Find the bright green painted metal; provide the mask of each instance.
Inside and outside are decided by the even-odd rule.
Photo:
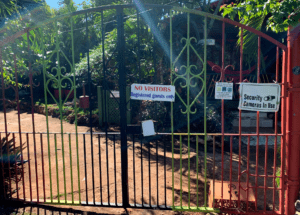
[[[52,183],[51,163],[50,148],[50,142],[49,129],[48,112],[48,104],[47,95],[46,78],[46,73],[47,73],[46,69],[47,65],[46,66],[45,58],[43,58],[43,73],[44,89],[45,107],[46,120],[47,136],[48,153],[49,169],[49,174],[50,190],[50,194],[51,202],[53,202],[53,198]],[[43,40],[43,37],[40,38],[42,39],[41,44],[43,52],[43,56],[45,56],[45,44]]]
[[[70,168],[71,184],[71,191],[72,199],[72,203],[74,203],[74,196],[73,181],[73,167],[72,163],[73,165],[72,159],[72,155],[71,140],[71,134],[68,135],[69,139],[68,137],[69,141],[69,147],[70,163]]]
[[[177,97],[185,108],[185,110],[180,109],[182,114],[186,114],[187,126],[187,133],[174,133],[173,105],[171,103],[171,119],[172,141],[172,181],[173,203],[173,209],[177,210],[178,209],[185,211],[195,211],[210,212],[215,210],[213,209],[207,209],[207,160],[207,139],[206,116],[206,108],[207,90],[206,86],[207,78],[206,80],[207,71],[206,67],[207,55],[207,16],[203,17],[204,27],[204,42],[203,59],[199,54],[191,42],[194,40],[196,42],[196,38],[190,36],[190,14],[187,9],[187,27],[186,38],[180,38],[181,43],[185,43],[173,62],[173,57],[172,48],[173,44],[172,35],[172,10],[170,14],[170,50],[171,72],[171,84],[174,85],[180,79],[185,81],[185,85],[180,83],[181,88],[186,88],[187,98],[185,102],[178,92],[176,92]],[[199,147],[197,143],[196,145],[197,156],[196,159],[196,170],[197,174],[196,179],[197,195],[197,207],[191,207],[191,167],[190,146],[191,135],[196,136],[196,144],[198,141],[198,136],[204,136],[204,164],[205,168],[204,175],[204,207],[199,207],[199,192],[198,194],[199,182],[198,175]],[[174,137],[179,135],[180,143],[180,207],[175,206],[174,189],[175,184],[174,183]],[[204,133],[190,133],[190,123],[191,115],[196,113],[198,109],[192,110],[193,105],[197,102],[203,92],[204,106]],[[183,194],[182,185],[183,181],[182,168],[182,136],[187,136],[188,158],[188,175],[187,179],[188,189],[188,206],[183,206],[182,192]],[[199,74],[195,74],[192,72],[192,68],[197,68],[197,66],[190,63],[191,54],[194,54],[202,64],[202,69],[200,65],[200,70]],[[185,69],[182,75],[175,71],[175,66],[182,57],[186,51],[186,65],[180,65],[178,71]],[[199,87],[197,82],[193,83],[194,80],[200,80],[202,85],[192,101],[190,98],[191,94],[191,88]],[[179,11],[186,12],[180,8]]]
[[[56,134],[54,134],[55,148],[55,153],[56,167],[56,171],[57,187],[57,196],[58,202],[60,202],[60,198],[59,187],[59,183],[58,168],[58,163],[57,148],[57,139]]]
[[[52,201],[46,200],[46,202],[44,203],[49,204],[56,204],[63,205],[68,204],[77,205],[81,205],[81,201],[76,201],[62,200],[61,201],[55,200]]]
[[[187,105],[189,108],[190,102],[190,81],[190,70],[189,72],[190,64],[189,60],[190,58],[190,45],[189,47],[190,39],[190,15],[188,12],[187,17],[187,39],[187,79],[186,83],[187,89]],[[187,116],[188,142],[188,206],[190,209],[190,109],[187,109]]]
[[[180,205],[182,208],[182,136],[180,136]]]
[[[204,186],[204,206],[207,207],[207,136],[206,111],[206,101],[207,97],[206,90],[206,75],[207,69],[206,65],[207,61],[207,17],[205,17],[204,36],[204,42],[205,40],[204,47],[204,80],[203,84],[204,90],[204,134],[205,132],[204,141],[204,145],[205,149],[204,156],[205,173],[204,178],[205,181]]]
[[[74,96],[76,99],[76,91],[75,72],[74,65],[75,67],[74,52],[73,18],[72,16],[70,20],[71,26],[72,54],[72,64],[65,54],[60,48],[60,44],[62,43],[59,38],[57,22],[56,20],[55,25],[55,29],[56,35],[55,48],[49,58],[50,60],[56,53],[57,62],[57,66],[52,68],[51,69],[51,73],[46,72],[47,64],[44,60],[43,70],[44,80],[45,106],[47,129],[48,149],[49,165],[50,191],[51,201],[53,201],[52,182],[50,148],[49,128],[48,113],[48,102],[47,98],[49,94],[57,105],[59,109],[61,129],[61,140],[63,167],[64,193],[65,202],[67,200],[66,177],[65,157],[64,144],[63,114],[64,105],[72,92],[74,92]],[[74,107],[75,113],[75,122],[77,161],[78,185],[79,197],[79,201],[81,201],[80,184],[79,156],[78,141],[77,116],[78,109],[77,111],[76,101]],[[62,75],[62,71],[66,72],[66,68],[60,65],[60,57],[64,57],[70,66],[71,70],[73,74],[73,81],[70,77],[65,77]],[[60,200],[59,188],[58,167],[57,140],[56,133],[55,135],[55,152],[56,166],[58,202]],[[69,82],[71,89],[69,93],[64,100],[62,97],[62,89],[66,88],[67,84],[63,85],[63,81]],[[49,83],[54,89],[58,89],[59,93],[58,101],[49,90]],[[72,164],[71,166],[71,170],[72,196],[72,200],[74,203],[73,177]],[[71,149],[70,143],[69,141],[70,159],[70,163],[72,159],[71,154],[72,154]],[[43,50],[45,55],[45,47],[42,43]],[[57,71],[55,75],[53,75],[53,71]]]
[[[56,41],[56,45],[57,63],[57,68],[56,66],[57,76],[56,83],[59,90],[59,103],[57,104],[59,108],[59,111],[61,123],[61,138],[62,146],[63,164],[63,172],[64,182],[64,186],[65,200],[66,198],[66,185],[65,168],[64,149],[63,127],[63,116],[62,111],[63,107],[62,98],[62,77],[61,70],[65,67],[61,67],[60,64],[60,56],[59,56],[61,51],[59,47],[60,43],[58,32],[57,20],[55,23]],[[57,160],[57,145],[56,134],[55,136],[55,142],[56,158]],[[57,185],[58,189],[58,199],[59,197],[59,182],[58,183]],[[57,177],[57,181],[59,181],[58,178],[58,175]],[[57,169],[57,175],[58,173],[58,167]]]
[[[74,102],[75,120],[75,124],[76,140],[76,144],[77,162],[77,166],[78,184],[79,202],[81,202],[81,198],[80,179],[79,159],[79,155],[78,140],[77,118],[77,104],[78,103]],[[74,32],[73,21],[73,17],[70,18],[71,27],[71,31],[72,49],[72,64],[71,68],[74,75],[73,76],[73,84],[71,89],[75,90],[74,91],[74,98],[78,98],[76,96],[76,89],[75,68],[75,62],[74,55],[75,57],[74,48]]]
[[[181,206],[178,206],[171,208],[175,211],[191,211],[198,212],[200,211],[206,213],[220,213],[220,211],[221,210],[207,207],[190,207],[186,206],[180,207]]]
[[[173,209],[175,206],[175,201],[174,184],[174,132],[173,121],[174,123],[173,116],[173,102],[171,102],[171,124],[172,142],[172,203]],[[171,74],[174,68],[173,67],[173,56],[172,39],[172,18],[173,12],[174,11],[170,10],[170,46],[170,64]],[[173,79],[172,74],[171,76],[170,74],[171,85],[173,85]]]
[[[199,183],[198,175],[199,171],[198,163],[199,151],[199,144],[196,144],[196,172],[197,176],[196,183],[197,191],[199,190],[199,185],[198,187]],[[198,209],[199,205],[199,192],[197,192],[197,204],[196,203]],[[198,143],[198,136],[196,136],[196,143]]]

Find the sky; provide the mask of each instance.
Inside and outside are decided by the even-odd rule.
[[[57,8],[60,6],[58,4],[59,0],[46,0],[46,3],[52,8]],[[83,2],[83,0],[73,0],[75,4],[79,4]]]

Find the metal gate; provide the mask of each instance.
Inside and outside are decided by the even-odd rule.
[[[270,114],[274,122],[273,128],[261,129],[263,118],[268,116],[257,112],[251,121],[249,112],[237,111],[238,87],[242,81],[286,84],[286,70],[285,59],[286,46],[265,34],[231,20],[199,11],[165,5],[138,5],[107,6],[79,11],[48,20],[3,39],[0,43],[0,49],[3,122],[1,126],[1,140],[2,198],[41,203],[152,208],[159,208],[189,211],[259,214],[283,214],[284,206],[284,184],[277,181],[284,181],[285,157],[285,140],[285,108],[286,91],[282,91],[281,122],[281,133],[278,128],[279,114]],[[130,86],[134,83],[167,84],[176,86],[175,103],[145,101],[141,102],[130,99]],[[255,53],[256,59],[244,59],[243,38],[240,42],[240,48],[235,48],[231,39],[239,34],[257,38]],[[217,81],[233,82],[235,101],[214,100],[214,88]],[[155,137],[142,137],[140,122],[150,118],[155,120],[157,132]],[[78,64],[79,52],[76,41],[80,37],[85,37],[86,43],[83,54],[86,63]],[[261,66],[266,56],[275,60],[272,72]],[[19,75],[18,61],[26,59],[25,78]],[[243,128],[242,117],[254,124],[255,129]],[[26,45],[28,49],[21,59],[17,44]],[[100,19],[99,25],[89,26],[91,19]],[[46,35],[48,28],[55,29],[55,35]],[[98,55],[96,59],[99,63],[91,62],[91,55]],[[29,85],[21,92],[18,85]],[[66,46],[70,47],[71,53],[64,52]],[[237,124],[232,128],[234,116]],[[94,39],[100,44],[93,44]],[[8,82],[8,75],[13,82]],[[114,15],[107,19],[109,13]],[[86,80],[87,86],[81,83]],[[135,21],[137,26],[131,26]]]

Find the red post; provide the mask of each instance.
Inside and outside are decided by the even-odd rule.
[[[296,32],[298,34],[300,30],[296,29],[292,32],[289,28],[287,40],[287,70],[288,96],[286,100],[286,141],[286,189],[285,210],[285,214],[295,214],[295,208],[294,204],[298,197],[299,190],[300,168],[300,74],[294,73],[292,69],[297,67],[295,66],[300,66],[300,35],[295,37]]]

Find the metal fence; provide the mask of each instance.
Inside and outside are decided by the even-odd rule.
[[[279,117],[277,111],[274,116],[275,126],[268,130],[260,129],[260,113],[257,111],[256,126],[253,131],[241,128],[244,111],[238,110],[239,125],[238,130],[226,125],[231,119],[227,114],[238,106],[232,103],[230,108],[225,101],[212,101],[215,81],[234,81],[235,98],[238,98],[238,84],[246,78],[251,82],[270,82],[274,81],[286,84],[286,76],[280,76],[286,72],[285,61],[281,62],[281,55],[285,59],[286,46],[266,35],[240,23],[199,11],[160,5],[115,5],[79,11],[44,22],[2,40],[0,50],[3,123],[1,123],[1,160],[3,188],[2,198],[41,203],[83,205],[156,208],[193,211],[258,214],[284,214],[284,194],[285,146],[285,123],[281,123],[282,132],[279,131]],[[129,99],[125,89],[133,83],[170,84],[176,87],[175,103],[140,102]],[[237,56],[226,57],[225,34],[237,34],[239,29],[241,33],[254,34],[257,38],[257,59],[253,70],[244,71],[243,39],[240,48],[236,50],[239,61],[231,62]],[[12,70],[4,69],[3,62],[10,59],[6,48],[20,41],[24,40],[28,46],[28,71],[22,81],[29,81],[28,95],[23,98],[19,90],[18,53],[13,53]],[[265,53],[261,48],[261,42],[272,44],[275,51],[275,72],[262,73],[261,59]],[[80,70],[75,63],[77,35],[86,38],[85,54],[86,66]],[[149,118],[155,120],[157,132],[155,137],[142,137],[140,122]],[[40,75],[35,75],[38,67],[33,67],[32,56],[37,55],[31,50],[36,41],[41,47]],[[91,59],[90,47],[96,48],[103,53],[99,60],[101,66],[96,68]],[[66,53],[61,41],[63,33],[62,22],[67,27],[70,53]],[[49,28],[55,28],[51,53],[45,44],[49,42],[43,34]],[[105,46],[109,33],[117,30],[114,49]],[[213,54],[207,43],[208,36],[219,40]],[[84,32],[77,32],[74,26],[76,18],[84,21]],[[98,29],[97,45],[90,42],[91,28]],[[282,93],[281,122],[286,120],[284,103],[287,95]],[[217,62],[220,73],[209,71],[217,68],[208,67],[208,61]],[[239,74],[227,74],[234,62],[239,68]],[[83,89],[78,86],[83,80],[87,82],[88,103]],[[93,16],[101,20],[99,26],[88,26]],[[136,24],[134,28],[128,28],[126,22],[133,17]],[[106,10],[114,14],[111,20],[105,22]],[[212,19],[218,28],[209,30],[207,25]],[[8,83],[4,76],[11,72],[14,82]],[[82,91],[84,95],[78,104],[73,98],[78,98]],[[162,14],[166,14],[164,26],[160,20]],[[129,37],[134,30],[136,37],[131,41]],[[151,45],[153,49],[146,53],[146,45]],[[64,92],[67,86],[64,81],[68,82],[70,91]],[[33,82],[41,76],[40,85]],[[43,106],[34,102],[44,100]],[[145,61],[153,65],[142,65]],[[224,192],[227,185],[229,194]],[[72,108],[66,108],[69,102]],[[34,39],[31,32],[37,35]],[[129,55],[128,50],[135,54]]]

